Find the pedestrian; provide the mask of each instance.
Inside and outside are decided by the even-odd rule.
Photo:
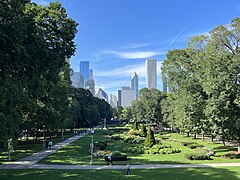
[[[48,149],[48,143],[49,143],[47,139],[45,142],[45,149]]]
[[[129,164],[127,164],[127,175],[131,175],[131,169]]]
[[[112,157],[110,153],[109,152],[108,156],[107,160],[108,158],[108,164],[107,165],[111,164],[112,165],[113,165],[112,161]]]
[[[51,142],[53,141],[49,141],[48,145],[51,150],[51,148],[53,143]]]

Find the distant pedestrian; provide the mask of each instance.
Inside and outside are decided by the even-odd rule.
[[[49,143],[47,139],[45,142],[45,149],[48,149],[48,143]]]
[[[107,166],[108,165],[110,164],[113,165],[112,161],[112,157],[110,153],[108,155],[107,161],[108,160]]]
[[[127,164],[127,175],[131,175],[131,169],[129,164]]]
[[[53,141],[49,141],[48,145],[51,150],[51,148],[53,143],[51,142]]]

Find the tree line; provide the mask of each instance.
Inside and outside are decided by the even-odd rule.
[[[104,101],[93,98],[89,91],[81,89],[75,89],[71,87],[70,75],[71,73],[70,66],[66,59],[70,58],[74,54],[76,47],[74,40],[77,30],[77,24],[73,19],[69,18],[66,11],[59,2],[51,3],[47,6],[43,6],[33,3],[29,0],[2,0],[0,4],[0,95],[0,147],[5,147],[9,140],[16,142],[24,130],[29,135],[37,137],[41,135],[40,131],[44,128],[51,132],[57,130],[67,128],[73,128],[75,122],[75,127],[95,125],[103,118],[109,118],[111,115],[110,109]]]
[[[190,133],[194,135],[201,134],[203,141],[206,134],[211,135],[213,140],[215,138],[222,140],[224,145],[227,140],[236,140],[239,145],[238,149],[240,152],[240,46],[240,18],[234,18],[231,23],[226,26],[221,25],[215,28],[206,35],[199,35],[190,38],[185,49],[180,49],[170,50],[167,55],[167,59],[163,61],[162,70],[162,75],[164,80],[170,88],[170,93],[166,94],[157,90],[141,89],[140,94],[139,101],[133,101],[132,107],[124,108],[120,118],[127,118],[137,120],[155,120],[162,124],[166,124],[173,128],[178,128],[181,132]]]
[[[212,138],[217,138],[223,141],[224,146],[226,140],[237,140],[240,146],[240,77],[239,79],[240,71],[240,18],[234,18],[231,23],[226,26],[220,25],[209,32],[209,35],[201,35],[190,38],[186,49],[177,49],[168,52],[167,57],[162,66],[162,74],[166,82],[169,84],[171,91],[164,103],[166,115],[166,120],[179,128],[183,131],[195,134],[202,134],[203,140],[205,134],[211,134]]]

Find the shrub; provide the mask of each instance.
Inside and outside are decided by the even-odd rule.
[[[107,144],[107,142],[103,141],[97,141],[99,142],[95,142],[94,145],[96,149],[101,150],[106,150]]]
[[[144,153],[144,148],[140,146],[135,146],[137,147],[127,147],[123,149],[123,152],[128,153],[136,154],[140,154]]]
[[[182,142],[183,147],[184,146],[187,146],[188,148],[195,149],[198,147],[204,147],[204,146],[194,142]]]
[[[111,154],[111,151],[107,150],[109,151],[100,151],[102,150],[98,151],[95,153],[94,152],[95,157],[103,157],[103,158],[109,154]]]
[[[115,135],[111,135],[111,139],[118,140],[123,140],[123,137],[119,134],[113,134]]]
[[[186,154],[185,157],[190,160],[211,160],[210,156],[205,154],[199,154],[196,153],[192,154]]]
[[[132,135],[139,135],[140,134],[139,130],[135,130],[131,129],[132,130],[129,130],[127,134]]]
[[[140,136],[145,137],[146,137],[147,133],[147,130],[144,124],[142,124],[141,127]]]
[[[229,153],[225,155],[222,157],[229,159],[240,159],[240,153]]]
[[[145,147],[151,147],[155,144],[155,140],[153,131],[151,129],[149,125],[146,138],[144,142]]]
[[[169,145],[154,145],[153,147],[148,149],[149,150],[145,150],[145,153],[150,154],[172,154],[181,152],[181,150],[176,147],[172,147]]]

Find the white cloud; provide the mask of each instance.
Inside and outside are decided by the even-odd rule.
[[[50,3],[46,0],[31,0],[34,2],[38,4],[39,5],[46,6]]]
[[[154,51],[138,51],[132,52],[116,51],[108,49],[107,49],[102,52],[105,54],[112,54],[120,58],[129,59],[142,59],[151,57],[159,55],[166,54],[166,53]]]
[[[120,67],[121,68],[116,68],[110,71],[95,71],[95,76],[98,77],[129,77],[133,74],[134,70],[138,75],[140,77],[146,77],[146,70],[145,63],[141,63],[139,64],[131,65]],[[157,64],[157,74],[160,75],[161,75],[161,68],[163,61],[158,61]]]
[[[118,48],[116,49],[133,49],[146,47],[152,45],[149,43],[129,43],[125,45]]]

